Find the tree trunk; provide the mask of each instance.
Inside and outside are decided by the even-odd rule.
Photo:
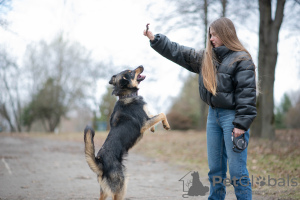
[[[204,47],[206,48],[207,39],[208,25],[208,4],[207,0],[204,0],[204,6],[203,4],[204,10],[204,18],[203,20],[205,28],[204,35]]]
[[[16,130],[13,124],[12,125],[12,120],[11,120],[6,108],[6,105],[4,104],[2,104],[0,108],[0,113],[4,119],[6,119],[9,124],[10,128],[10,132],[16,132]]]
[[[258,76],[260,83],[260,94],[257,100],[257,107],[258,111],[256,120],[254,121],[253,126],[251,133],[253,136],[267,138],[271,139],[275,136],[274,109],[274,100],[273,95],[274,91],[275,69],[277,60],[278,52],[277,48],[279,32],[282,23],[285,0],[278,0],[276,7],[275,19],[273,21],[272,17],[271,0],[259,0],[260,23],[259,28],[259,45],[258,68]]]
[[[220,17],[226,17],[226,10],[227,4],[227,0],[221,0],[222,8],[222,16]]]
[[[199,130],[206,130],[206,124],[208,112],[208,106],[205,102],[201,100],[200,103],[200,109],[199,126]],[[203,4],[204,12],[204,16],[203,21],[205,26],[204,37],[204,47],[206,48],[207,39],[208,23],[208,4],[207,0],[204,0],[204,6]],[[198,82],[198,78],[196,81]]]
[[[206,130],[206,124],[208,112],[208,109],[209,107],[205,102],[201,101],[200,104],[200,110],[199,129],[202,130]],[[206,0],[204,0],[204,19],[203,19],[205,27],[204,36],[204,44],[205,48],[206,48],[208,29],[208,1]],[[227,4],[227,0],[221,0],[222,8],[222,12],[221,17],[225,17],[226,15]]]
[[[9,98],[9,102],[11,106],[12,112],[12,114],[15,120],[15,125],[13,129],[11,125],[13,123],[11,118],[7,118],[5,119],[10,120],[9,122],[11,127],[11,131],[14,132],[21,132],[21,124],[19,118],[20,115],[16,114],[20,111],[17,111],[17,110],[19,107],[16,108],[15,103],[13,96],[5,75],[4,75],[3,79],[6,90]],[[17,99],[17,104],[19,104],[19,99]]]

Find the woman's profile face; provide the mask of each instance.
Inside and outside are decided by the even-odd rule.
[[[213,46],[215,48],[223,45],[222,41],[221,41],[215,32],[213,28],[210,27],[210,34],[209,32],[210,36],[210,39],[211,43]]]

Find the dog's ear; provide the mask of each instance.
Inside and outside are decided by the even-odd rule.
[[[109,84],[115,85],[115,83],[116,75],[112,76],[110,82],[109,80]]]
[[[123,77],[119,82],[121,87],[123,87],[129,84],[129,80],[125,77]]]

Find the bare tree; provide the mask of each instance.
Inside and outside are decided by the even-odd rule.
[[[102,97],[101,102],[99,107],[101,116],[100,115],[100,120],[104,122],[106,122],[106,130],[109,130],[110,128],[110,117],[113,111],[115,104],[117,100],[117,98],[116,97],[112,95],[113,89],[114,88],[110,85],[106,87],[106,92]]]
[[[161,23],[156,27],[165,33],[169,33],[171,31],[175,31],[181,29],[189,29],[191,32],[191,37],[194,35],[199,35],[199,31],[204,37],[198,37],[194,38],[195,43],[200,42],[198,41],[203,40],[204,48],[206,44],[206,34],[209,22],[208,13],[209,13],[210,5],[215,3],[215,2],[219,3],[220,0],[205,0],[201,1],[195,0],[186,1],[184,0],[174,1],[170,0],[166,0],[169,9],[168,13],[164,8],[163,12],[156,17],[156,20]],[[224,1],[227,2],[227,0]],[[154,7],[156,6],[152,5]],[[151,11],[151,5],[150,8]]]
[[[187,29],[196,31],[191,33],[191,37],[194,35],[199,35],[199,31],[203,37],[198,37],[194,38],[195,45],[198,41],[202,41],[202,48],[206,48],[207,38],[207,32],[210,21],[209,17],[211,18],[223,16],[224,17],[226,13],[228,2],[227,0],[206,0],[200,1],[194,0],[188,1],[182,0],[178,1],[174,1],[168,0],[167,2],[171,4],[171,7],[173,7],[173,11],[169,13],[164,13],[160,15],[157,19],[163,24],[165,28],[160,27],[167,33],[171,31],[175,31],[178,29]],[[177,123],[180,118],[184,125],[184,127],[179,124],[178,128],[195,128],[195,122],[198,124],[197,129],[204,130],[206,129],[206,119],[208,111],[208,105],[204,102],[200,100],[199,95],[196,97],[185,97],[184,93],[187,91],[181,91],[180,98],[176,100],[171,108],[169,115],[171,118],[175,120],[173,123]],[[182,106],[178,107],[177,105],[184,102],[189,104],[189,101],[183,100],[186,98],[194,98],[198,101],[192,105],[186,106],[192,109],[191,110],[192,112],[188,114],[192,119],[192,127],[186,127],[187,123],[186,123],[188,116],[184,115],[180,116],[177,115],[181,113],[186,113],[188,109]],[[191,85],[191,81],[197,83],[192,85],[192,87],[187,89],[193,91],[198,91],[198,76],[191,76],[190,75],[185,85]],[[186,109],[184,112],[178,110],[179,108]],[[201,114],[195,115],[195,111]],[[182,87],[186,89],[186,86]],[[217,11],[221,10],[221,12]]]
[[[9,77],[11,74],[16,72],[17,67],[14,61],[4,48],[2,48],[0,54],[0,91],[1,89],[0,98],[0,110],[1,130],[19,131],[20,127],[18,117],[18,113],[16,105],[14,104],[14,100],[15,88],[11,88],[11,83]],[[8,24],[5,18],[6,14],[11,10],[11,0],[0,0],[0,27],[5,28]],[[11,107],[12,105],[13,103],[13,107]]]
[[[29,116],[36,120],[39,119],[43,122],[47,130],[51,132],[58,126],[62,117],[71,109],[84,103],[87,99],[92,97],[95,92],[96,86],[96,81],[99,75],[97,72],[95,63],[93,63],[90,54],[90,52],[77,42],[72,42],[65,39],[62,34],[60,34],[50,43],[43,41],[37,44],[32,44],[27,47],[25,59],[26,67],[28,69],[27,80],[30,80],[30,92],[31,100],[27,107],[32,107],[33,113],[36,117]]]
[[[274,115],[273,111],[274,107],[273,94],[275,68],[278,54],[277,48],[279,32],[282,25],[284,14],[284,8],[287,7],[286,0],[280,0],[272,2],[271,0],[246,1],[236,0],[228,1],[224,0],[214,1],[207,0],[207,4],[203,1],[199,2],[191,1],[177,1],[176,3],[172,1],[175,5],[175,11],[164,18],[160,17],[165,25],[168,20],[176,24],[171,26],[168,30],[175,30],[179,28],[203,27],[203,18],[199,13],[205,13],[207,10],[200,6],[201,3],[205,4],[210,18],[214,17],[213,13],[220,13],[220,16],[227,16],[242,24],[248,24],[244,21],[252,16],[255,20],[258,11],[260,15],[259,22],[259,47],[258,70],[258,79],[260,82],[261,95],[259,95],[257,102],[258,114],[251,131],[253,135],[259,137],[272,138],[274,135]],[[300,15],[298,14],[300,10],[299,1],[291,0],[287,0],[289,12],[286,12],[286,19],[285,23],[291,33],[298,34]],[[179,22],[174,19],[174,15],[176,20],[181,19]],[[275,12],[271,9],[275,7]],[[251,26],[253,28],[253,21]],[[207,25],[205,29],[207,31]]]
[[[258,114],[253,126],[252,133],[254,136],[268,138],[273,138],[275,134],[274,105],[274,92],[275,70],[278,54],[278,47],[277,49],[279,33],[283,20],[284,14],[285,0],[278,0],[276,3],[276,9],[275,14],[273,19],[272,14],[272,0],[259,0],[259,11],[260,15],[259,34],[259,46],[258,69],[258,76],[260,83],[260,87],[261,95],[258,96],[257,105],[258,110]]]
[[[21,109],[21,104],[19,90],[19,68],[16,63],[14,58],[10,55],[8,53],[5,49],[1,49],[0,52],[0,91],[1,89],[0,98],[0,114],[2,118],[6,120],[9,125],[9,130],[13,132],[20,132],[22,127],[21,126],[21,121],[20,117]]]
[[[295,104],[290,108],[286,114],[285,122],[288,128],[290,128],[299,129],[300,127],[299,120],[300,122],[300,95],[300,91],[298,91],[294,93],[296,93],[298,97],[294,100],[297,100]],[[295,94],[293,94],[293,98],[295,98]]]

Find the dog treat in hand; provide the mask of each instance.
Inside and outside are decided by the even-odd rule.
[[[148,33],[150,23],[147,23],[146,26],[146,34],[147,36],[147,31]]]

